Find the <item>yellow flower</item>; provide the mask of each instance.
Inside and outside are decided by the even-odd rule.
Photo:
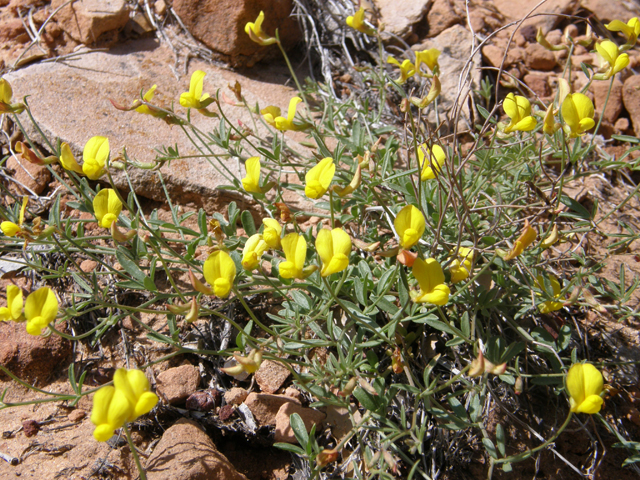
[[[184,108],[194,108],[200,110],[205,108],[215,100],[210,97],[208,93],[203,94],[203,81],[206,73],[200,70],[197,70],[191,75],[189,91],[181,94],[179,102]]]
[[[12,88],[10,84],[6,79],[0,77],[0,102],[7,105],[10,105],[12,100]]]
[[[552,135],[558,130],[560,126],[555,120],[555,114],[557,111],[554,112],[553,104],[550,104],[545,114],[543,122],[543,132],[549,135]]]
[[[628,54],[620,52],[617,45],[614,42],[606,40],[596,44],[596,49],[602,61],[602,68],[607,70],[603,73],[594,75],[594,79],[603,80],[607,80],[628,66],[630,60]]]
[[[218,250],[210,255],[204,263],[203,270],[204,277],[209,284],[213,286],[213,291],[216,296],[220,298],[224,298],[228,297],[234,282],[236,274],[236,267],[234,262],[228,254],[222,250]]]
[[[123,205],[113,189],[103,189],[94,197],[93,202],[94,213],[100,226],[104,228],[110,229],[112,224],[117,221],[118,216],[122,209]]]
[[[540,313],[548,313],[559,310],[564,306],[564,302],[560,301],[550,300],[546,301],[539,305],[539,309]],[[561,293],[561,288],[560,284],[556,278],[552,276],[549,276],[549,281],[552,287],[554,299],[560,299]],[[544,280],[542,276],[537,276],[536,280],[537,286],[548,294],[552,293],[547,291],[544,284]]]
[[[259,111],[264,117],[265,122],[273,127],[276,127],[275,119],[281,116],[281,108],[274,106],[269,106]]]
[[[242,184],[245,191],[252,193],[261,193],[260,183],[260,179],[261,165],[259,157],[255,156],[250,158],[246,160],[245,164],[246,172],[246,176],[242,180]]]
[[[323,159],[315,166],[308,171],[305,177],[305,193],[308,198],[315,199],[321,198],[327,191],[333,178],[336,168],[331,157],[327,157]]]
[[[77,162],[74,157],[69,145],[67,142],[62,142],[61,147],[59,161],[62,166],[65,170],[73,171],[80,174],[84,173],[82,168]]]
[[[315,243],[317,252],[322,262],[321,276],[324,277],[340,272],[346,269],[349,263],[349,257],[352,246],[351,238],[342,228],[336,228],[332,230],[323,229],[319,231]]]
[[[55,295],[51,289],[47,287],[42,287],[28,295],[24,307],[24,314],[27,321],[26,332],[32,335],[40,335],[42,330],[48,326],[48,324],[55,320],[58,312],[58,301]]]
[[[6,288],[7,307],[0,307],[0,321],[6,321],[10,320],[19,322],[22,316],[23,302],[23,297],[22,290],[16,285],[9,284]]]
[[[573,365],[568,372],[566,379],[566,385],[570,398],[571,412],[580,413],[594,414],[599,412],[604,401],[600,396],[603,390],[603,378],[601,373],[591,363],[579,363]]]
[[[610,23],[605,25],[606,28],[611,31],[622,32],[627,39],[627,42],[620,49],[620,51],[625,51],[635,46],[638,36],[640,36],[640,20],[636,17],[632,17],[626,24],[619,20],[614,20]]]
[[[425,108],[433,102],[439,95],[441,91],[441,84],[437,75],[433,75],[430,89],[427,95],[423,98],[415,97],[411,96],[410,100],[413,105],[421,109]]]
[[[297,105],[303,100],[301,98],[296,96],[291,99],[288,107],[287,118],[279,116],[279,108],[278,111],[278,116],[273,117],[273,126],[280,131],[293,130],[295,131],[307,128],[307,124],[296,125],[293,121],[295,117]],[[278,107],[267,107],[266,111],[269,108],[273,109]],[[267,115],[264,115],[267,122],[268,123]],[[274,110],[269,110],[273,113],[277,112]]]
[[[419,209],[412,205],[407,205],[398,213],[394,221],[394,226],[399,238],[400,246],[404,249],[409,249],[416,244],[417,244],[423,233],[426,225],[424,216]]]
[[[344,187],[340,187],[336,185],[332,186],[333,191],[340,197],[344,197],[354,191],[360,186],[362,177],[361,171],[362,169],[360,163],[356,167],[356,171],[353,178],[349,184]]]
[[[465,280],[469,277],[471,270],[474,257],[474,253],[472,249],[464,247],[460,247],[457,256],[452,262],[449,269],[451,276],[451,282],[455,284]]]
[[[302,236],[294,232],[286,235],[281,241],[286,260],[279,264],[279,272],[281,277],[287,279],[296,278],[301,279],[306,277],[303,271],[306,258],[307,246],[306,242],[303,236]]]
[[[442,306],[448,302],[450,291],[449,287],[444,284],[444,273],[440,264],[432,257],[425,261],[419,258],[415,260],[412,268],[412,272],[414,276],[418,281],[420,288],[418,295],[412,295],[414,302],[421,303],[429,303]]]
[[[281,237],[282,227],[278,221],[274,219],[270,218],[265,218],[262,220],[264,227],[262,236],[264,240],[270,248],[277,249],[281,248]]]
[[[346,20],[346,24],[352,28],[368,35],[375,35],[375,30],[365,24],[365,11],[363,6],[352,16],[348,16]]]
[[[443,149],[438,145],[433,145],[430,151],[430,161],[425,161],[425,153],[429,151],[426,144],[422,143],[418,148],[418,158],[419,164],[422,168],[421,175],[421,180],[425,181],[429,179],[434,179],[441,170],[446,158]]]
[[[28,201],[28,197],[24,196],[23,198],[19,216],[19,225],[9,221],[3,221],[0,225],[0,229],[6,236],[11,237],[17,236],[18,234],[22,233],[22,226],[24,222],[24,219],[26,208]]]
[[[243,252],[242,265],[245,270],[251,271],[258,267],[260,258],[269,247],[269,246],[264,240],[262,234],[255,234],[247,239]]]
[[[406,59],[401,63],[398,60],[391,56],[388,56],[387,62],[395,65],[400,68],[400,77],[396,81],[396,83],[401,84],[405,83],[407,79],[411,77],[416,73],[416,69],[414,65],[410,60]]]
[[[532,228],[527,220],[525,220],[525,224],[521,233],[510,252],[504,257],[504,260],[508,261],[522,254],[525,249],[533,243],[537,237],[537,232]]]
[[[421,76],[428,76],[430,75],[423,73],[420,67],[423,63],[431,70],[433,74],[437,74],[439,69],[438,58],[441,52],[435,48],[432,48],[427,50],[416,52],[416,61],[415,68],[417,73]]]
[[[513,131],[530,131],[534,129],[536,125],[536,121],[531,115],[531,106],[529,100],[521,96],[517,96],[512,93],[509,93],[503,102],[503,109],[507,115],[511,120],[509,124],[504,130],[507,134]]]
[[[97,180],[104,172],[104,168],[109,156],[110,151],[109,146],[109,142],[106,137],[98,136],[94,136],[86,143],[83,152],[83,160],[82,171],[90,180]]]
[[[561,109],[563,119],[570,131],[569,133],[572,138],[582,135],[587,131],[595,126],[595,121],[593,120],[594,112],[594,107],[592,102],[586,95],[579,93],[568,94],[562,104]]]
[[[123,368],[116,370],[114,376],[114,386],[106,386],[99,389],[93,397],[93,406],[91,416],[91,421],[96,427],[93,434],[95,439],[99,441],[106,441],[113,436],[115,430],[123,426],[125,422],[131,422],[140,416],[151,411],[158,401],[158,397],[150,391],[149,383],[143,372],[139,370],[127,370]]]
[[[262,362],[262,350],[252,349],[250,353],[246,357],[234,353],[234,358],[237,363],[235,366],[225,368],[221,368],[222,371],[232,376],[237,376],[243,373],[251,374],[256,372],[259,368]]]
[[[152,110],[146,105],[141,105],[134,109],[136,112],[149,115],[156,116],[160,113],[163,114],[163,112],[159,112]],[[154,96],[157,85],[154,84],[143,96],[143,100],[146,102],[151,102]]]
[[[262,24],[264,20],[264,12],[261,10],[255,22],[248,22],[245,26],[245,32],[250,36],[251,40],[263,46],[271,45],[277,42],[277,38],[269,37],[262,29]]]

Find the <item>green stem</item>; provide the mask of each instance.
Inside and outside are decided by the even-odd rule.
[[[140,480],[146,480],[146,474],[142,466],[136,449],[133,443],[127,424],[125,423],[123,426],[124,433],[125,432],[128,443],[137,468],[140,475]]]
[[[308,105],[306,97],[299,82],[294,70],[286,53],[282,45],[279,36],[279,32],[276,28],[275,34],[277,41],[276,43],[282,54],[298,90],[308,110]]]

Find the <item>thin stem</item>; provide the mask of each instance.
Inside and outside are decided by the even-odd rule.
[[[125,423],[123,427],[129,446],[137,468],[140,475],[140,480],[146,480],[146,474],[142,466],[136,449],[133,443],[127,424]]]

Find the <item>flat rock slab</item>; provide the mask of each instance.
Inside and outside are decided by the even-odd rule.
[[[51,141],[57,137],[69,143],[77,158],[81,159],[83,146],[92,136],[101,135],[109,138],[112,160],[126,147],[129,157],[140,162],[150,162],[157,157],[156,149],[175,145],[183,157],[163,166],[161,172],[171,197],[180,203],[217,209],[231,198],[248,198],[234,192],[218,190],[219,185],[229,185],[230,181],[221,174],[221,162],[203,157],[178,126],[170,126],[161,120],[134,112],[119,111],[111,105],[109,98],[124,106],[128,106],[152,85],[157,84],[154,104],[167,108],[173,103],[181,116],[187,112],[178,103],[180,94],[188,90],[191,73],[198,69],[205,71],[204,92],[214,95],[219,88],[232,98],[228,85],[239,81],[248,104],[262,108],[272,104],[286,110],[295,91],[282,85],[288,77],[280,67],[272,65],[250,71],[251,77],[193,60],[189,64],[189,72],[178,80],[172,70],[173,56],[171,51],[154,40],[147,39],[128,43],[108,52],[86,53],[65,61],[35,64],[6,76],[11,83],[16,101],[27,95],[34,117]],[[165,200],[162,185],[155,171],[130,169],[131,182],[136,193],[155,200]],[[253,128],[251,116],[246,109],[223,104],[225,113],[235,126],[240,121]],[[207,118],[193,110],[191,122],[204,132],[218,131],[220,120]],[[239,158],[223,158],[224,165],[239,179],[246,174]],[[37,143],[44,143],[24,114],[19,117]],[[271,134],[258,121],[256,135],[263,139],[270,139]],[[119,188],[128,188],[125,176],[119,173],[114,180]],[[246,158],[255,152],[242,153]],[[288,141],[296,149],[297,142]],[[224,152],[214,147],[217,154]]]

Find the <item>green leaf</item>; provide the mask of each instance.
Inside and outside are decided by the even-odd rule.
[[[380,405],[378,399],[362,388],[357,386],[353,393],[354,396],[360,403],[364,408],[370,411],[375,412],[377,411]]]
[[[306,447],[309,442],[309,437],[304,423],[299,414],[295,413],[290,415],[290,424],[295,436],[299,443],[302,447]]]
[[[307,454],[306,453],[301,447],[287,443],[274,443],[274,445],[273,446],[282,450],[288,451],[296,454],[303,457]]]
[[[583,206],[575,200],[565,195],[562,195],[560,201],[569,208],[577,214],[568,216],[576,216],[579,218],[589,221],[591,220],[591,213]]]
[[[256,233],[256,229],[253,217],[249,211],[246,210],[241,213],[241,220],[242,224],[247,236],[251,236]]]
[[[492,441],[488,438],[483,438],[482,441],[483,445],[484,445],[486,450],[490,456],[496,459],[498,458],[497,452],[495,447]]]
[[[506,444],[505,433],[503,428],[501,424],[499,422],[496,427],[496,437],[497,447],[501,455],[501,456],[505,457],[506,447],[505,449]]]
[[[134,261],[128,256],[128,252],[122,246],[118,246],[118,248],[116,251],[116,257],[118,261],[125,271],[135,279],[142,283],[146,277],[146,276]]]
[[[445,323],[439,320],[433,314],[432,318],[427,317],[424,322],[419,323],[425,323],[432,327],[440,331],[454,335],[455,331],[451,327]]]

